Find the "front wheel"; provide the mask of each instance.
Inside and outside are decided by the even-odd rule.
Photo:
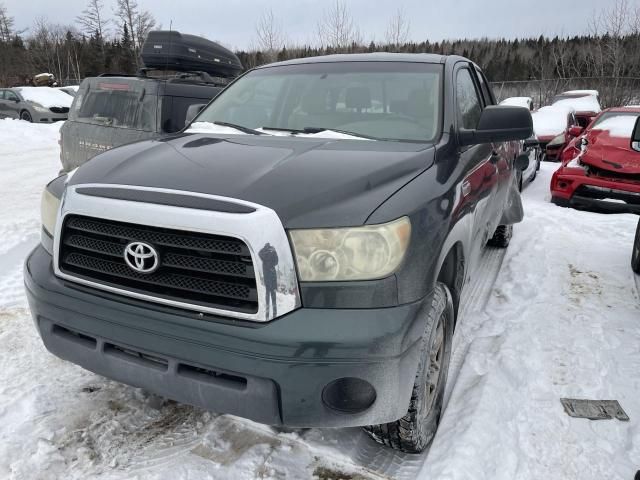
[[[20,113],[20,119],[25,121],[32,122],[32,118],[30,113],[27,111],[25,110]]]
[[[447,287],[441,283],[437,283],[427,316],[420,362],[412,392],[408,411],[402,418],[394,422],[364,427],[367,434],[377,442],[397,450],[408,453],[420,453],[430,444],[436,432],[440,419],[450,358],[454,324],[454,309],[451,295]]]
[[[639,221],[636,230],[631,262],[632,269],[636,274],[640,274],[640,219]]]

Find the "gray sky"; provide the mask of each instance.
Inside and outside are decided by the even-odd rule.
[[[581,0],[577,2],[561,0],[347,0],[348,6],[365,39],[383,41],[388,21],[398,7],[402,7],[411,22],[410,38],[417,41],[428,39],[434,41],[446,38],[517,37],[548,35],[572,35],[586,32],[589,19],[595,11],[614,0]],[[261,13],[270,7],[281,23],[289,39],[294,43],[315,43],[318,19],[331,2],[326,0],[137,0],[140,6],[151,11],[157,20],[166,29],[173,20],[173,28],[183,32],[203,35],[210,39],[219,41],[231,48],[248,49],[255,40],[255,25]],[[17,28],[29,28],[37,16],[43,16],[53,23],[73,24],[75,18],[86,6],[87,0],[0,0],[15,19]],[[104,0],[105,8],[112,13],[116,0]]]

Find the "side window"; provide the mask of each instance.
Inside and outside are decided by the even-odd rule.
[[[458,124],[458,128],[471,129],[475,129],[479,121],[482,109],[479,97],[477,93],[476,88],[471,76],[471,72],[466,68],[463,68],[458,71],[456,81],[457,112]]]
[[[161,102],[162,107],[161,108],[161,127],[164,133],[174,133],[184,128],[187,110],[192,104],[207,104],[210,99],[204,98],[180,97],[163,96]]]
[[[4,100],[4,96],[5,92],[4,90],[0,90],[0,100]]]
[[[18,97],[13,92],[9,91],[5,91],[5,99],[14,101],[18,100]]]

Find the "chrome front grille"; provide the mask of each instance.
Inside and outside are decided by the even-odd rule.
[[[72,215],[66,218],[62,231],[59,266],[62,271],[99,282],[133,291],[151,294],[174,300],[188,300],[192,303],[251,313],[257,312],[258,302],[255,274],[249,250],[246,244],[239,239],[132,224],[96,218]],[[126,245],[133,241],[146,241],[153,245],[159,253],[159,269],[149,274],[136,272],[125,263],[124,254]]]

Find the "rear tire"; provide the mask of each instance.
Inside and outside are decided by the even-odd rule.
[[[631,261],[631,266],[633,270],[636,274],[640,274],[640,219],[639,221],[636,230]]]
[[[371,438],[381,444],[406,453],[420,453],[431,443],[438,427],[441,413],[450,358],[455,317],[452,297],[447,287],[443,283],[437,282],[427,315],[420,362],[412,392],[408,411],[402,418],[394,422],[364,427],[364,429]]]
[[[499,225],[495,231],[492,238],[488,242],[487,244],[492,247],[503,248],[507,248],[509,244],[512,237],[513,231],[513,225]]]
[[[24,110],[20,113],[20,119],[32,123],[33,121],[31,115],[28,111]]]

